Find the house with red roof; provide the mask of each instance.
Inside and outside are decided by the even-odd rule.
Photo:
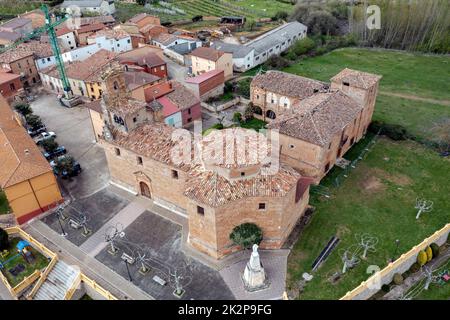
[[[224,85],[225,79],[223,70],[213,70],[195,77],[189,78],[185,80],[186,87],[192,91],[197,97],[203,101],[205,101],[211,98],[223,95],[224,91]]]

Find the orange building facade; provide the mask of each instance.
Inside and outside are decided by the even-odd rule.
[[[0,96],[0,145],[0,187],[4,192],[8,200],[9,205],[19,224],[23,224],[31,219],[63,202],[59,188],[51,167],[44,157],[39,149],[23,127],[3,96]]]

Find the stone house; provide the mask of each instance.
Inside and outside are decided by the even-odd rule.
[[[9,100],[13,100],[14,96],[21,92],[23,92],[22,82],[20,80],[20,76],[12,73],[6,72],[4,72],[0,70],[0,94],[4,97]]]
[[[309,180],[291,168],[284,166],[274,175],[269,176],[263,173],[261,163],[235,166],[227,166],[208,164],[194,165],[190,163],[173,163],[171,156],[171,151],[175,144],[171,137],[174,129],[163,124],[154,123],[140,126],[126,135],[118,132],[114,139],[99,140],[105,150],[110,171],[112,183],[135,194],[150,198],[158,205],[169,209],[187,218],[189,222],[189,234],[188,243],[194,248],[217,259],[240,249],[230,241],[229,236],[234,227],[246,222],[256,223],[263,231],[262,248],[279,249],[307,208],[309,197]],[[216,132],[216,134],[231,132],[231,136],[246,133],[246,129],[239,128]],[[236,140],[232,139],[230,143],[236,146]]]
[[[28,87],[39,82],[39,76],[37,68],[34,61],[34,53],[26,48],[25,46],[18,46],[17,48],[11,49],[0,54],[0,66],[4,69],[10,70],[13,73],[19,75],[22,82],[24,88]]]
[[[150,15],[146,13],[141,13],[136,15],[128,20],[128,23],[134,24],[138,26],[138,28],[142,28],[148,25],[160,25],[160,19],[159,17]]]
[[[322,82],[277,71],[269,72],[256,76],[253,80],[251,86],[251,99],[255,107],[255,117],[269,121],[268,129],[280,131],[280,157],[282,162],[288,164],[303,174],[314,178],[315,182],[319,182],[335,164],[350,148],[364,136],[372,119],[380,76],[349,69],[345,69],[331,79],[331,85]]]
[[[224,85],[225,79],[223,70],[213,70],[194,77],[190,77],[185,80],[185,86],[195,93],[195,95],[203,101],[205,101],[211,98],[223,95],[224,91]]]
[[[225,80],[227,80],[233,76],[233,57],[231,53],[227,53],[223,51],[218,51],[213,48],[205,47],[200,47],[191,52],[190,56],[191,56],[192,71],[193,75],[197,76],[210,71],[215,70],[219,70],[224,71]]]

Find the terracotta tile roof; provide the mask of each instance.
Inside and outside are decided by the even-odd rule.
[[[189,198],[200,203],[213,207],[218,207],[234,201],[250,197],[280,197],[284,196],[297,185],[297,181],[301,178],[300,174],[292,168],[282,165],[279,170],[275,175],[269,175],[259,174],[249,178],[243,179],[236,179],[230,180],[213,171],[205,171],[200,166],[190,172],[190,177],[186,183],[187,188],[184,194]]]
[[[278,71],[269,71],[265,73],[255,76],[251,83],[251,87],[256,87],[285,96],[291,97],[299,99],[304,99],[314,94],[316,90],[322,90],[328,87],[329,85],[319,81],[295,75]]]
[[[153,50],[149,48],[146,50],[141,50],[142,48],[137,49],[133,50],[123,53],[119,54],[117,58],[119,62],[124,62],[122,63],[130,62],[138,64],[140,66],[146,66],[150,67],[159,66],[167,63],[157,54]]]
[[[329,143],[334,135],[340,132],[349,124],[357,118],[363,107],[351,98],[340,91],[332,91],[325,93],[318,93],[300,102],[298,106],[294,106],[290,112],[286,112],[280,115],[271,123],[267,127],[270,129],[278,129],[280,133],[309,142],[316,145],[323,146]]]
[[[175,81],[172,81],[172,86],[174,90],[166,95],[164,95],[181,109],[186,109],[191,107],[199,103],[200,103],[200,101],[198,97],[191,91],[185,87],[181,84]]]
[[[0,188],[5,188],[52,171],[50,166],[35,143],[27,133],[24,128],[17,123],[14,119],[14,114],[6,100],[0,95],[0,126]]]
[[[212,61],[216,61],[221,57],[222,57],[224,53],[223,51],[219,51],[213,48],[207,47],[200,47],[195,49],[195,50],[191,52],[191,55],[194,56],[208,60]]]
[[[368,89],[381,80],[382,76],[374,74],[364,72],[346,68],[332,78],[331,81],[336,82],[344,82],[349,83],[350,86],[356,87],[364,89]]]
[[[202,163],[209,168],[212,167],[217,167],[230,169],[243,168],[251,166],[257,166],[266,164],[270,162],[270,144],[267,139],[263,134],[253,130],[237,127],[220,130],[214,130],[203,138],[200,143],[201,157]],[[217,147],[222,147],[221,152],[217,152]]]
[[[89,32],[93,32],[101,30],[107,27],[102,23],[96,23],[94,24],[90,24],[83,26],[81,26],[78,30],[77,28],[77,33],[80,34]]]
[[[115,18],[111,15],[99,15],[101,16],[87,17],[81,17],[80,20],[80,25],[83,26],[88,25],[101,23],[104,24],[111,24],[116,22]]]
[[[148,124],[142,125],[127,134],[123,134],[119,133],[116,137],[116,139],[111,143],[132,151],[138,154],[152,159],[159,162],[188,171],[191,167],[191,163],[174,164],[171,155],[171,151],[177,144],[177,142],[172,140],[172,134],[175,128],[161,123],[156,123],[154,124]]]
[[[15,48],[12,48],[0,54],[0,63],[4,63],[8,64],[25,58],[34,55],[34,53],[24,46],[19,46]]]
[[[32,22],[32,20],[28,18],[19,18],[19,17],[10,20],[0,25],[0,29],[2,28],[6,28],[10,29],[10,28],[14,29],[25,26],[26,25]]]
[[[128,21],[132,23],[136,23],[140,21],[148,16],[152,16],[145,13],[140,13],[136,15],[129,19]],[[155,17],[157,16],[153,16],[151,17]]]
[[[145,33],[156,27],[159,28],[166,28],[160,25],[148,24],[144,26],[139,29],[139,32],[144,33]]]
[[[51,45],[49,44],[51,43],[34,40],[19,44],[15,49],[27,51],[31,53],[34,53],[35,57],[39,58],[43,58],[53,56],[53,51]]]
[[[120,29],[102,29],[88,36],[88,38],[95,38],[104,36],[105,37],[108,39],[114,39],[118,40],[130,37],[130,35],[126,32]]]
[[[224,72],[223,70],[211,70],[200,75],[193,77],[192,77],[185,79],[185,82],[188,83],[199,84],[208,80]],[[224,83],[224,79],[223,77],[223,81]]]
[[[4,72],[0,72],[0,84],[6,83],[16,79],[20,78],[20,75],[15,74],[11,73]]]
[[[61,36],[65,34],[73,32],[74,31],[65,26],[62,27],[57,30],[56,29],[56,34],[57,36]]]
[[[2,31],[0,31],[0,39],[6,40],[7,41],[14,42],[20,39],[22,35],[16,32]]]
[[[147,107],[147,103],[142,101],[130,98],[122,97],[119,99],[111,99],[111,100],[108,105],[108,109],[112,111],[117,115],[124,117],[125,117],[131,114],[135,114],[139,111],[146,108]]]
[[[91,101],[85,104],[85,107],[94,111],[98,113],[102,113],[101,101],[103,101],[100,99],[96,99],[98,100]]]
[[[161,79],[160,77],[144,72],[124,72],[124,75],[125,81],[129,90],[133,90],[146,84],[150,84],[155,82]]]
[[[78,80],[89,81],[97,81],[97,79],[100,74],[100,70],[106,65],[114,60],[117,55],[116,53],[112,52],[102,49],[88,58],[82,61],[76,61],[69,63],[65,63],[67,77]],[[59,78],[59,74],[56,66],[52,66],[41,71],[42,73],[46,74],[51,77],[55,78]]]

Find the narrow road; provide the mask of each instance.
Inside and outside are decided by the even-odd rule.
[[[420,101],[439,105],[446,106],[450,106],[450,101],[446,100],[438,100],[429,98],[425,98],[413,95],[398,93],[382,91],[381,90],[379,94],[387,96],[396,97],[417,101]]]

